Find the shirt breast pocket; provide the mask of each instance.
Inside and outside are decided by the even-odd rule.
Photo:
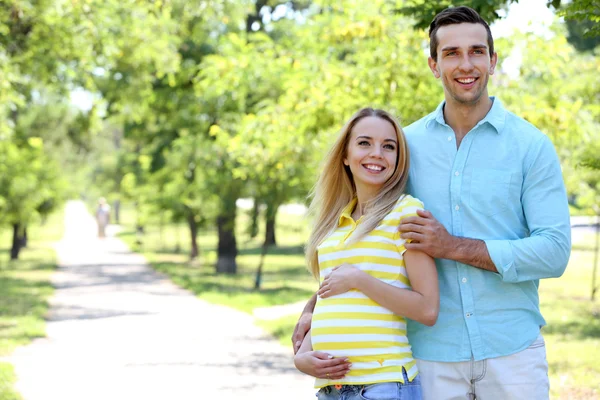
[[[493,169],[487,169],[482,168],[473,170],[471,182],[469,204],[472,209],[486,216],[492,216],[502,212],[508,209],[510,193],[511,173]]]

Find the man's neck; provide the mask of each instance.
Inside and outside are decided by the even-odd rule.
[[[445,121],[454,131],[456,138],[458,147],[465,135],[487,115],[493,104],[493,102],[486,94],[475,104],[469,104],[459,103],[455,101],[446,101],[443,112]]]

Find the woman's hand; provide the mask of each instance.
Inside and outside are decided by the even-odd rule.
[[[326,353],[318,351],[307,351],[309,352],[299,353],[294,357],[294,362],[297,369],[302,372],[313,377],[331,380],[337,380],[341,379],[347,374],[350,369],[351,365],[347,358],[336,358]]]
[[[344,293],[352,289],[357,287],[360,277],[363,272],[359,269],[352,265],[346,263],[334,268],[330,274],[326,276],[322,283],[318,292],[317,293],[321,298],[325,298]]]

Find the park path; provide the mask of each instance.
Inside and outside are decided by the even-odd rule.
[[[97,240],[95,223],[81,202],[69,202],[66,209],[66,230],[64,238],[57,246],[59,267],[52,280],[56,288],[47,324],[47,336],[15,351],[11,357],[18,377],[17,388],[25,400],[118,400],[122,399],[165,400],[193,399],[302,400],[315,398],[312,379],[295,371],[290,350],[282,346],[254,325],[251,316],[226,307],[206,303],[149,268],[142,256],[130,252],[121,241],[113,237]]]

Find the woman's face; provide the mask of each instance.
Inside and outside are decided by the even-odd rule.
[[[358,196],[370,198],[375,196],[393,174],[397,164],[398,145],[396,132],[392,124],[386,120],[378,117],[370,116],[361,119],[352,129],[343,163],[350,168]]]

